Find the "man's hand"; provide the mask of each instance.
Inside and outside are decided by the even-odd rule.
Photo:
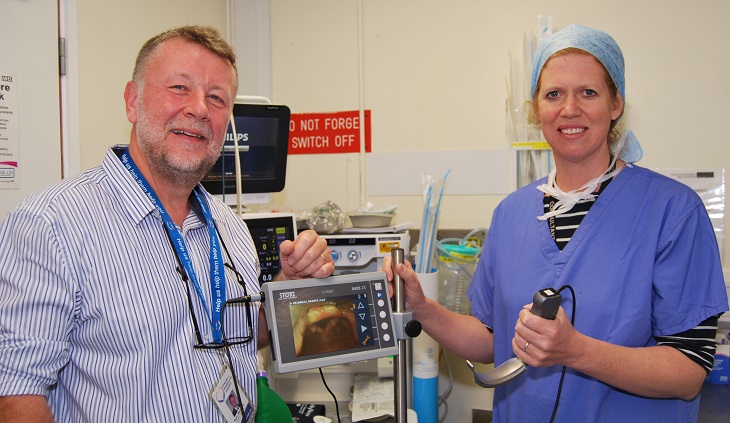
[[[52,414],[44,396],[40,395],[18,395],[16,396],[6,396],[0,397],[0,423],[20,422],[35,423],[53,423],[53,419]]]
[[[335,268],[331,250],[327,247],[327,241],[312,230],[307,230],[300,233],[293,242],[288,240],[281,243],[279,249],[282,271],[277,277],[278,280],[286,280],[307,278],[311,277],[318,278],[325,278],[333,274]]]

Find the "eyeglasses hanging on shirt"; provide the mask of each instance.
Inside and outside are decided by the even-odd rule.
[[[249,343],[253,337],[253,332],[251,308],[250,302],[244,302],[245,312],[245,318],[247,326],[247,332],[242,336],[227,338],[225,334],[225,323],[222,324],[222,338],[221,342],[204,343],[202,338],[198,321],[195,314],[193,302],[190,290],[190,285],[189,280],[178,257],[178,265],[176,269],[182,280],[186,289],[189,311],[191,318],[197,343],[193,347],[197,349],[218,349],[229,346],[240,345]],[[225,244],[221,238],[221,244],[230,263],[225,263],[225,266],[233,272],[239,285],[243,288],[244,296],[249,296],[242,276],[236,269],[231,257]],[[173,248],[172,239],[167,235]]]

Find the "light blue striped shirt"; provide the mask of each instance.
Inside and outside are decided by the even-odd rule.
[[[222,350],[194,350],[195,339],[185,286],[176,270],[177,262],[158,213],[110,149],[102,165],[29,196],[0,223],[0,396],[24,394],[45,395],[57,422],[173,422],[209,422],[224,421],[209,396],[226,360]],[[243,275],[249,293],[257,293],[259,265],[253,241],[243,222],[225,205],[207,196],[215,222],[238,271]],[[207,227],[193,211],[183,223],[182,232],[210,309],[209,242]],[[243,389],[255,403],[256,332],[250,344],[230,347],[234,368]],[[231,305],[225,310],[225,335],[230,338],[247,333],[243,305]],[[194,310],[205,342],[212,340],[210,321],[194,288],[190,287]],[[231,270],[226,268],[228,299],[240,296],[244,293]],[[257,331],[258,303],[252,305],[253,328]]]

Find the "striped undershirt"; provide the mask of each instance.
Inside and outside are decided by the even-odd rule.
[[[678,350],[693,361],[704,368],[708,374],[713,367],[716,346],[715,339],[717,328],[718,316],[713,316],[704,321],[694,328],[687,331],[670,336],[656,336],[657,344],[669,346]],[[551,234],[560,251],[566,247],[582,221],[596,200],[613,179],[609,179],[601,184],[594,199],[578,203],[568,212],[547,219]],[[558,200],[546,194],[543,201],[545,212],[552,211]]]

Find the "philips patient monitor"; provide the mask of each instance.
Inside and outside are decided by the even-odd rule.
[[[259,259],[260,267],[259,281],[260,285],[273,280],[276,275],[282,270],[279,253],[279,247],[282,242],[286,240],[294,240],[297,235],[297,228],[296,219],[294,213],[243,213],[242,218],[246,223],[256,248]]]
[[[353,362],[398,354],[398,349],[390,301],[388,295],[385,272],[371,272],[333,276],[323,279],[311,279],[266,283],[261,287],[265,297],[264,303],[271,340],[272,362],[276,373],[284,373]]]

